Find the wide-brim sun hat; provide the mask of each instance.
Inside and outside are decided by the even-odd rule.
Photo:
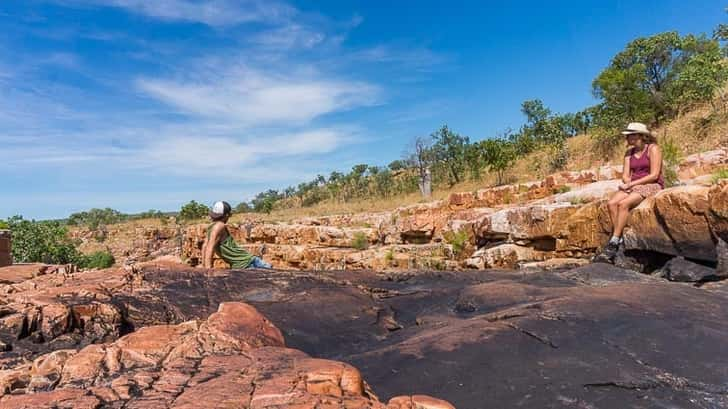
[[[650,136],[652,136],[652,134],[649,130],[645,124],[637,122],[633,122],[628,124],[628,126],[620,133],[623,135],[640,134]]]

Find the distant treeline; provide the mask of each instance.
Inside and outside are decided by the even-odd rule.
[[[476,142],[444,125],[429,136],[415,138],[402,159],[393,161],[388,166],[356,165],[348,173],[332,172],[329,176],[319,175],[310,181],[281,190],[268,190],[257,194],[251,202],[238,204],[237,211],[269,212],[275,208],[308,207],[324,201],[346,202],[363,198],[382,198],[416,191],[427,176],[435,187],[448,187],[466,180],[479,180],[487,172],[494,174],[497,184],[506,183],[505,175],[516,160],[538,150],[547,152],[548,162],[541,164],[548,172],[564,168],[570,158],[566,140],[578,134],[592,135],[595,148],[607,153],[621,141],[617,131],[629,122],[640,121],[655,127],[700,103],[713,100],[717,92],[724,101],[723,86],[728,76],[725,48],[720,43],[728,38],[728,26],[722,25],[715,30],[713,37],[691,35],[681,36],[676,32],[668,32],[634,40],[627,45],[593,81],[591,90],[600,103],[575,113],[555,114],[538,99],[522,102],[521,109],[526,121],[517,132],[509,131]]]

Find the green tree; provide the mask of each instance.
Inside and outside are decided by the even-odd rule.
[[[388,168],[392,171],[397,171],[402,170],[408,168],[408,166],[407,161],[398,159],[393,161],[389,163]]]
[[[257,194],[251,202],[254,211],[261,213],[269,213],[273,211],[275,203],[283,198],[283,195],[276,190],[270,189],[268,190]]]
[[[210,209],[205,205],[194,200],[193,200],[182,206],[177,217],[181,220],[192,220],[199,219],[203,218],[208,215]]]
[[[434,142],[432,148],[436,164],[441,168],[443,175],[442,179],[447,180],[450,186],[461,182],[465,171],[465,153],[466,147],[469,143],[469,138],[458,134],[452,131],[445,125],[430,136]]]
[[[252,211],[253,210],[251,206],[246,202],[240,202],[234,209],[234,213],[248,213]]]
[[[682,38],[675,32],[667,32],[648,37],[635,39],[613,58],[610,64],[593,82],[593,94],[601,100],[595,112],[595,119],[599,125],[616,128],[630,121],[640,121],[657,125],[666,120],[671,118],[686,105],[709,99],[726,78],[726,69],[718,42],[703,36],[688,35]]]
[[[481,170],[485,167],[483,151],[482,152],[481,144],[477,143],[467,144],[465,151],[465,158],[466,166],[470,174],[470,178],[473,180],[480,180],[481,176]]]
[[[152,209],[149,210],[132,216],[136,219],[145,219],[160,218],[164,218],[165,214],[161,211]]]
[[[518,156],[513,142],[505,139],[497,138],[495,139],[487,139],[479,142],[480,147],[483,157],[484,162],[492,172],[496,173],[497,180],[497,184],[501,185],[505,183],[505,173],[513,164]]]
[[[44,221],[26,220],[19,216],[15,216],[8,219],[7,223],[12,233],[13,239],[12,251],[13,259],[17,262],[39,262],[51,264],[59,264],[76,263],[81,258],[81,254],[76,250],[75,243],[69,238],[67,229],[60,221]]]
[[[100,226],[118,223],[128,219],[128,216],[114,209],[108,208],[102,209],[94,208],[87,211],[80,212],[71,214],[67,220],[68,225],[81,226],[85,226],[92,230],[96,230]]]

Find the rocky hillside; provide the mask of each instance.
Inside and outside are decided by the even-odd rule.
[[[276,268],[318,270],[350,269],[395,270],[428,269],[440,270],[563,266],[583,264],[607,240],[609,228],[606,200],[616,190],[619,183],[619,167],[607,166],[601,168],[554,174],[539,181],[451,194],[447,199],[398,208],[392,211],[339,215],[295,220],[289,223],[264,223],[251,219],[229,227],[232,235],[252,252],[272,262]],[[680,256],[714,266],[718,264],[719,239],[725,240],[728,216],[725,206],[728,186],[727,182],[713,183],[709,174],[728,165],[728,153],[725,148],[688,156],[677,169],[682,185],[666,190],[644,202],[633,212],[625,237],[629,257],[622,259],[639,269],[651,269],[672,256]],[[198,264],[207,224],[184,226],[158,223],[150,227],[139,223],[110,226],[104,234],[105,240],[99,241],[96,232],[75,231],[76,237],[84,239],[84,251],[110,249],[118,261],[130,263],[163,255],[177,255],[193,266]],[[224,268],[224,263],[217,259],[216,265]]]

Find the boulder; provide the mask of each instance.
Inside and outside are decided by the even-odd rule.
[[[618,165],[606,165],[598,168],[596,174],[597,172],[597,180],[600,181],[612,180],[616,180],[620,181],[622,174],[622,166]]]
[[[724,180],[719,182],[711,187],[708,192],[708,204],[709,210],[707,214],[710,228],[714,236],[723,240],[724,242],[728,242],[728,180]]]
[[[716,276],[716,270],[712,268],[689,261],[680,256],[669,260],[661,270],[657,274],[671,281],[686,282],[698,282],[710,279]]]
[[[494,268],[511,269],[516,268],[522,262],[539,261],[545,259],[546,253],[541,251],[535,250],[532,248],[508,243],[492,247],[479,249],[463,262],[466,267],[479,269]]]
[[[728,150],[721,148],[715,150],[707,151],[689,155],[682,160],[678,168],[678,175],[680,179],[688,179],[711,172],[720,167],[728,163]]]
[[[722,239],[718,237],[718,244],[716,245],[717,259],[716,275],[720,277],[724,278],[728,277],[728,244]]]
[[[562,221],[577,211],[579,207],[568,203],[553,203],[540,205],[522,206],[500,210],[484,218],[478,229],[479,237],[505,236],[514,239],[527,239],[550,238],[555,239],[564,235]]]
[[[580,207],[561,222],[563,227],[558,228],[563,232],[562,237],[556,240],[556,251],[580,251],[589,252],[601,248],[609,238],[611,231],[611,222],[606,201],[602,200],[589,203]]]
[[[709,208],[708,194],[710,189],[705,186],[691,185],[693,186],[684,186],[668,189],[655,196],[654,208],[659,216],[659,220],[674,243],[677,254],[692,258],[710,261],[716,261],[715,246],[707,219]]]
[[[387,405],[387,409],[455,409],[455,407],[448,402],[424,395],[414,395],[412,396],[400,396],[390,399]]]
[[[590,169],[579,171],[564,171],[547,176],[542,183],[544,187],[553,187],[576,184],[578,185],[592,183],[597,181],[597,176],[596,172]]]
[[[654,196],[646,199],[631,211],[628,222],[628,226],[625,229],[623,237],[624,241],[624,248],[628,250],[648,250],[673,255],[679,255],[678,249],[662,223],[654,209],[656,198]]]
[[[568,202],[574,204],[582,204],[591,202],[597,200],[607,199],[617,191],[621,181],[619,180],[604,180],[580,186],[567,192],[555,195],[553,199],[556,202]]]

